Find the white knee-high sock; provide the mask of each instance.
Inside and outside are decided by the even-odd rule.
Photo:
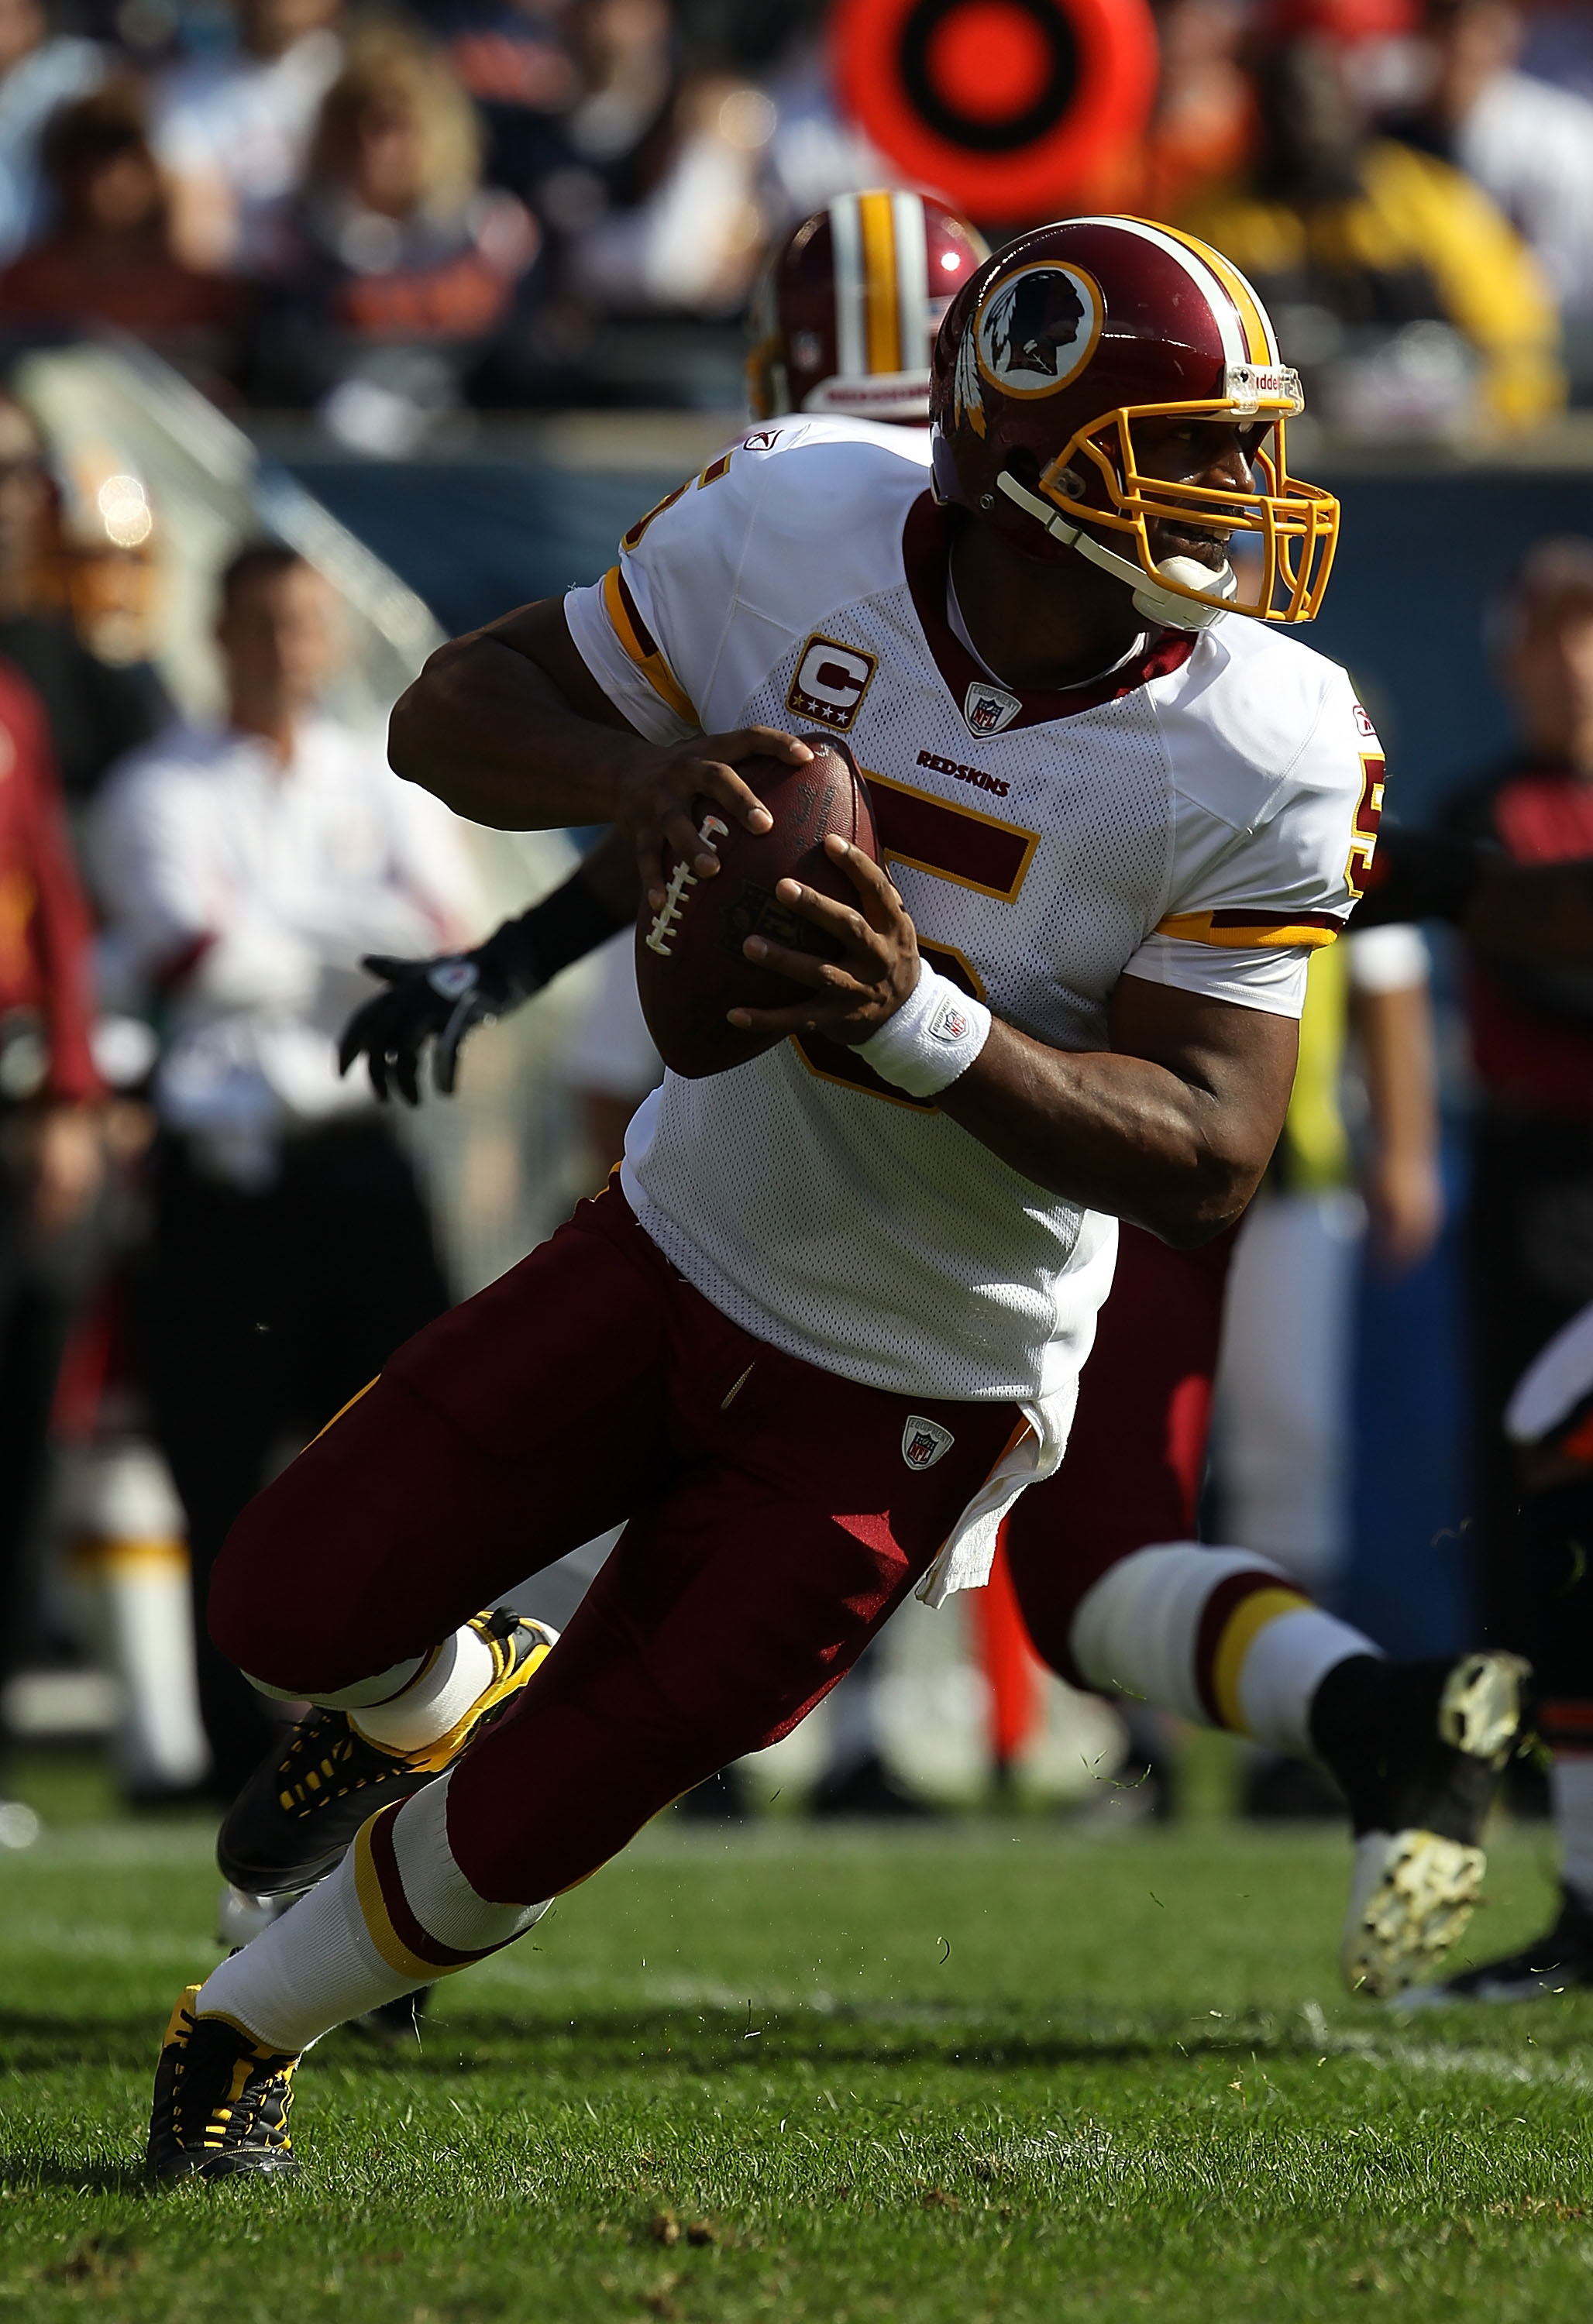
[[[1248,1553],[1188,1543],[1150,1545],[1119,1561],[1087,1591],[1073,1618],[1069,1641],[1078,1668],[1092,1685],[1135,1696],[1202,1724],[1223,1726],[1278,1750],[1307,1752],[1311,1700],[1327,1672],[1349,1656],[1378,1652],[1364,1635],[1316,1607],[1278,1566]]]
[[[420,1750],[448,1734],[490,1683],[495,1668],[487,1641],[467,1625],[460,1628],[429,1655],[412,1658],[341,1690],[308,1697],[321,1707],[347,1711],[359,1732],[394,1753]],[[257,1691],[275,1700],[299,1700],[293,1691],[282,1689],[251,1679]]]
[[[490,1902],[475,1891],[454,1861],[447,1840],[447,1776],[370,1821],[336,1870],[240,1951],[220,1964],[200,1989],[195,2014],[224,2016],[273,2049],[298,2053],[338,2024],[465,1967],[525,1932],[548,1908],[545,1902],[528,1906]]]

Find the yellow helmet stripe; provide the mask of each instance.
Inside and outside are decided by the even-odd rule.
[[[898,306],[898,270],[895,225],[891,193],[874,190],[858,196],[862,246],[866,367],[868,374],[889,374],[904,367],[901,351],[901,320]]]
[[[1280,360],[1276,339],[1257,296],[1243,273],[1216,248],[1173,226],[1162,226],[1160,229],[1199,257],[1228,294],[1237,310],[1246,338],[1247,361],[1261,367],[1275,364]]]

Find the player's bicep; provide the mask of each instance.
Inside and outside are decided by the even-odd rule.
[[[565,706],[576,715],[621,731],[643,732],[605,687],[575,641],[563,599],[551,598],[520,607],[476,634],[523,657],[546,677]]]

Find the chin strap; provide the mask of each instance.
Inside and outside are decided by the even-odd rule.
[[[1201,632],[1224,619],[1227,608],[1201,604],[1174,589],[1159,586],[1136,562],[1107,547],[1079,525],[1071,524],[1056,508],[1021,484],[1005,470],[996,477],[997,488],[1024,512],[1040,521],[1050,535],[1075,549],[1088,561],[1132,587],[1135,609],[1159,626]],[[1229,563],[1217,575],[1190,558],[1175,558],[1165,560],[1172,578],[1211,588],[1230,598],[1237,595],[1237,577]]]

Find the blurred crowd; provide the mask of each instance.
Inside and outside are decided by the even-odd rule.
[[[743,310],[766,240],[838,192],[898,175],[838,113],[827,69],[822,13],[800,0],[416,0],[404,11],[299,0],[79,0],[76,18],[53,23],[42,0],[0,0],[0,328],[12,338],[97,325],[146,338],[223,401],[320,412],[337,437],[372,453],[411,449],[438,414],[466,405],[513,407],[588,394],[592,337],[616,318],[732,322]],[[1121,208],[1184,224],[1226,248],[1256,281],[1330,425],[1383,441],[1529,423],[1593,391],[1593,22],[1567,0],[1160,0],[1162,89],[1145,138],[1055,206]],[[995,237],[1031,221],[981,219]]]

